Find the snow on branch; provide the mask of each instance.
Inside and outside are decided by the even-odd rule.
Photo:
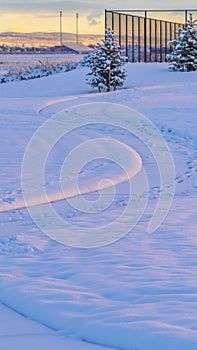
[[[121,48],[119,44],[115,38],[113,31],[112,32],[109,26],[105,31],[105,38],[102,44],[100,43],[95,47],[93,52],[86,57],[86,66],[90,67],[90,72],[88,73],[86,78],[86,82],[93,87],[98,87],[99,92],[104,91],[110,92],[112,88],[115,91],[118,87],[122,87],[126,78],[126,71],[124,65],[128,58],[124,56]]]
[[[192,17],[191,13],[189,19],[185,24],[184,28],[179,28],[178,32],[179,38],[178,40],[171,40],[169,43],[174,51],[167,55],[167,58],[170,63],[169,70],[178,71],[193,71],[197,70],[197,36],[196,21]]]

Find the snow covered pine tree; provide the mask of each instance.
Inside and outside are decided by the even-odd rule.
[[[94,51],[90,54],[86,60],[86,65],[90,68],[90,72],[87,75],[86,82],[93,87],[98,87],[99,92],[104,91],[109,92],[112,87],[114,91],[118,87],[123,86],[126,76],[126,71],[124,65],[126,61],[126,57],[122,55],[122,51],[119,45],[114,36],[113,30],[112,32],[109,27],[105,31],[105,40],[103,40],[103,44],[98,44],[98,46],[94,48]]]
[[[169,70],[180,71],[193,71],[197,70],[197,36],[196,21],[194,21],[190,13],[190,17],[183,28],[180,28],[178,33],[179,35],[179,40],[175,40],[169,41],[169,44],[172,45],[173,49],[172,53],[167,55],[167,59],[170,63]]]

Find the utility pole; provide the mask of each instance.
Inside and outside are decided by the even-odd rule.
[[[62,39],[62,11],[60,11],[60,46],[64,45],[63,44]]]
[[[80,14],[76,13],[76,42],[78,46],[78,21],[79,15]]]

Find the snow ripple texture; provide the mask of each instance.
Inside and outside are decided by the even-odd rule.
[[[66,74],[19,83],[11,83],[0,87],[1,149],[2,147],[0,182],[1,201],[11,202],[22,199],[20,191],[20,168],[25,148],[33,132],[53,114],[67,107],[82,103],[97,101],[122,103],[140,111],[154,122],[166,138],[172,153],[176,170],[176,190],[173,205],[163,225],[152,235],[147,234],[147,225],[155,207],[159,190],[159,176],[151,155],[139,141],[135,140],[135,149],[141,157],[149,179],[149,201],[144,215],[134,230],[122,240],[103,248],[89,250],[69,248],[57,243],[44,235],[32,222],[26,209],[1,214],[0,253],[0,300],[30,318],[59,331],[64,335],[90,342],[125,350],[176,350],[196,350],[197,346],[196,326],[197,322],[197,281],[196,194],[197,183],[196,174],[196,143],[197,125],[196,121],[197,99],[196,72],[186,73],[169,73],[166,64],[136,64],[128,66],[127,88],[110,94],[90,93],[84,82],[86,69],[76,70]],[[95,225],[97,220],[66,206],[61,201],[55,204],[60,213],[74,224]],[[109,211],[103,213],[99,223],[115,218],[127,202],[128,188],[120,184],[119,191]],[[55,169],[60,159],[52,154],[47,168],[45,181],[49,192],[58,189],[58,174]],[[92,130],[93,135],[102,135],[106,131],[110,136],[114,133],[119,134],[119,139],[132,146],[134,139],[130,139],[127,133],[109,130]],[[86,137],[83,133],[79,137]]]

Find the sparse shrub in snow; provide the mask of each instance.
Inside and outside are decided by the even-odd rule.
[[[179,31],[179,40],[173,40],[168,43],[173,47],[173,49],[172,53],[167,55],[167,59],[168,59],[170,63],[169,68],[170,70],[179,71],[193,71],[197,70],[197,36],[196,21],[193,20],[192,15],[191,13],[189,19],[186,23],[184,28],[180,28]]]
[[[0,83],[5,83],[9,82],[26,80],[39,78],[42,77],[57,73],[61,73],[69,71],[76,68],[77,67],[77,63],[76,62],[72,63],[63,63],[53,64],[46,62],[45,63],[40,61],[39,65],[20,68],[18,68],[12,69],[7,72],[3,74],[0,74]]]
[[[98,87],[99,92],[104,91],[110,92],[111,88],[115,91],[117,87],[123,86],[126,76],[126,71],[124,65],[126,61],[126,57],[122,55],[122,51],[119,45],[114,36],[114,33],[108,27],[105,32],[105,40],[103,40],[103,44],[98,44],[98,46],[94,48],[94,51],[86,57],[85,63],[90,69],[86,79],[87,83],[93,87]]]

